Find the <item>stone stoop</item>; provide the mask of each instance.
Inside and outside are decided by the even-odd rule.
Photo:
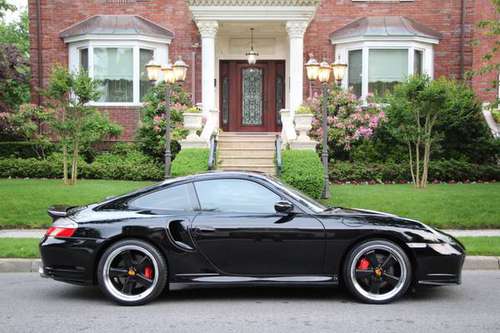
[[[272,175],[276,175],[275,156],[275,142],[277,133],[262,133],[240,132],[225,132],[218,135],[217,152],[217,170],[257,171]]]

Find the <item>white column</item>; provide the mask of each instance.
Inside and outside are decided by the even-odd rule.
[[[290,101],[289,108],[291,112],[291,117],[293,117],[296,109],[303,103],[303,73],[304,69],[303,58],[303,47],[304,43],[303,39],[305,31],[308,25],[308,21],[288,21],[286,24],[286,28],[289,38],[289,60],[290,62],[289,67],[290,71],[289,84]]]
[[[210,110],[216,109],[215,102],[215,51],[215,38],[218,27],[217,21],[196,21],[201,37],[202,65],[202,96],[203,114],[208,117]]]

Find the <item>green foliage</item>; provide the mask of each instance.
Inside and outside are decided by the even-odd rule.
[[[182,176],[194,174],[203,172],[208,171],[208,166],[209,148],[185,148],[180,151],[173,162],[171,171],[173,176]]]
[[[94,179],[142,180],[160,180],[163,176],[163,168],[151,158],[143,154],[139,151],[131,149],[125,153],[105,153],[98,155],[92,163],[86,163],[80,156],[78,163],[80,169],[80,173],[83,178]],[[54,153],[46,159],[26,158],[28,159],[14,158],[8,158],[0,159],[0,178],[61,178],[63,175],[63,155],[60,153]]]
[[[32,142],[28,141],[16,141],[12,142],[0,142],[0,158],[40,158],[40,150],[43,151],[44,155],[47,156],[56,151],[57,148],[55,144],[49,142],[45,143]]]
[[[161,83],[151,89],[144,98],[144,105],[141,111],[142,119],[136,138],[138,146],[145,154],[154,157],[158,162],[162,162],[164,157],[165,141],[164,135],[166,127],[166,123],[164,119],[165,107],[165,83]],[[183,126],[183,113],[192,106],[190,95],[179,85],[175,84],[171,86],[170,106],[171,114],[171,122],[170,126],[172,131],[172,152],[174,156],[180,149],[178,141],[187,135],[187,131]]]
[[[497,110],[492,110],[492,116],[496,123],[499,124],[500,124],[500,110],[496,109]]]
[[[282,168],[280,178],[285,182],[303,192],[314,198],[319,198],[322,192],[323,186],[323,168],[319,158],[316,152],[309,150],[287,150],[283,152],[282,159]]]
[[[75,74],[71,73],[65,68],[61,66],[55,66],[51,74],[48,87],[45,94],[49,101],[49,107],[53,109],[57,110],[57,115],[51,123],[51,128],[55,131],[62,146],[63,154],[63,165],[64,183],[73,184],[76,182],[78,171],[78,161],[80,151],[88,147],[92,144],[110,136],[118,136],[121,132],[121,127],[109,121],[108,116],[100,112],[94,107],[89,106],[88,103],[99,98],[99,94],[98,89],[99,83],[88,76],[85,71],[81,71]],[[68,152],[72,152],[71,175],[71,181],[68,180],[67,163]]]
[[[337,162],[330,166],[329,177],[332,182],[351,182],[390,183],[394,182],[398,183],[402,182],[406,183],[412,180],[410,172],[406,164],[396,163],[361,163]],[[429,180],[432,182],[461,182],[484,181],[500,181],[500,166],[496,164],[474,164],[463,161],[451,160],[436,160],[429,163]]]

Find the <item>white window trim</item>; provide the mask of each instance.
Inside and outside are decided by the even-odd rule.
[[[94,78],[93,54],[94,48],[132,48],[133,52],[133,102],[90,102],[89,105],[103,107],[114,107],[118,106],[125,107],[139,107],[144,104],[140,101],[140,49],[144,49],[153,50],[154,54],[153,56],[156,63],[163,65],[167,63],[169,52],[169,47],[170,39],[167,44],[165,39],[160,41],[143,40],[137,40],[131,37],[129,39],[105,38],[101,36],[99,38],[73,42],[69,42],[68,63],[69,70],[74,73],[80,71],[80,49],[88,49],[88,73],[90,77]]]
[[[386,39],[384,40],[371,40],[342,43],[333,43],[335,46],[335,59],[340,58],[342,62],[348,64],[348,51],[362,50],[362,85],[361,98],[365,100],[368,95],[368,82],[369,52],[370,49],[408,49],[408,75],[412,75],[414,72],[414,51],[417,50],[422,51],[422,72],[433,78],[434,74],[434,56],[433,43],[417,41],[396,39],[394,40]],[[349,81],[348,72],[342,82],[342,87],[347,90]]]

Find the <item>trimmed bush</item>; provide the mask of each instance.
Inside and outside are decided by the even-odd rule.
[[[56,145],[52,143],[43,144],[24,141],[13,141],[9,142],[0,142],[0,158],[34,158],[38,157],[42,149],[44,154],[49,155],[56,151]]]
[[[411,181],[411,175],[407,164],[389,163],[380,164],[374,163],[359,163],[337,162],[330,166],[329,175],[331,181],[336,182],[407,182]],[[441,160],[437,161],[430,161],[429,170],[429,180],[446,182],[453,181],[459,181],[463,182],[472,181],[500,181],[500,166],[493,164],[488,165],[474,164],[462,161],[452,160]]]
[[[172,176],[182,176],[199,173],[203,172],[208,171],[208,166],[209,148],[185,148],[180,151],[177,155],[175,159],[172,164]]]
[[[320,160],[316,152],[311,150],[287,150],[283,152],[282,159],[282,169],[280,178],[285,182],[303,192],[314,198],[319,198],[322,192],[323,186],[323,168]]]

